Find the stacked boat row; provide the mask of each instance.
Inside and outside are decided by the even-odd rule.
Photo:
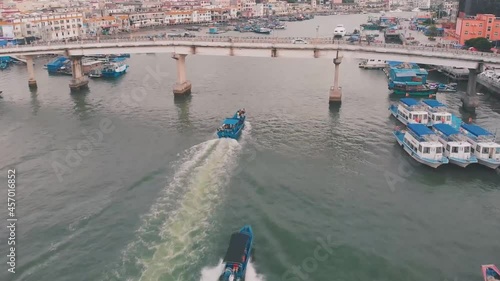
[[[496,135],[477,125],[462,123],[460,119],[448,112],[445,105],[435,100],[425,100],[421,102],[410,98],[402,98],[397,105],[391,105],[389,109],[392,115],[408,127],[404,129],[396,128],[394,134],[399,145],[414,159],[420,163],[436,168],[444,164],[452,163],[462,167],[466,167],[471,164],[477,163],[496,170],[500,165],[500,144],[496,143]]]

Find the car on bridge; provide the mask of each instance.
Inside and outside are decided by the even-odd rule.
[[[185,33],[179,33],[169,34],[166,36],[170,38],[181,37],[194,37],[196,36],[188,32],[183,32]]]
[[[308,44],[308,42],[302,39],[296,39],[292,41],[292,44]]]

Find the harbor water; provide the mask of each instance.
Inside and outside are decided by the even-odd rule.
[[[247,277],[248,281],[347,280],[482,280],[480,265],[500,262],[500,173],[474,164],[464,169],[449,164],[435,170],[415,163],[396,143],[391,131],[399,123],[389,116],[388,106],[397,100],[388,96],[387,81],[384,72],[359,69],[357,60],[344,60],[341,65],[340,81],[343,91],[343,102],[339,108],[328,108],[328,94],[333,82],[333,64],[331,60],[194,56],[187,56],[187,74],[194,87],[190,98],[178,100],[173,98],[172,87],[176,78],[175,62],[169,54],[131,56],[128,73],[114,80],[91,80],[87,92],[70,94],[68,76],[49,76],[42,67],[48,60],[38,59],[35,66],[38,90],[28,90],[26,66],[16,65],[0,72],[0,146],[0,164],[4,184],[8,168],[17,170],[16,212],[17,216],[16,274],[7,273],[7,228],[0,227],[1,280],[46,281],[153,280],[176,281],[216,280],[231,234],[245,224],[253,226],[256,250]],[[289,22],[282,36],[313,37],[319,25],[319,36],[330,35],[337,24],[344,24],[350,32],[366,20],[368,15],[318,17],[305,22]],[[231,117],[238,108],[246,108],[247,122],[240,141],[216,138],[215,131],[225,117]],[[494,131],[500,125],[500,101],[486,93],[481,97],[474,121]],[[457,116],[467,120],[470,116],[459,110],[461,93],[438,94],[437,99],[448,105]],[[432,73],[429,79],[446,82],[440,73]],[[3,203],[0,216],[7,218],[7,207]],[[0,200],[7,202],[5,187]]]

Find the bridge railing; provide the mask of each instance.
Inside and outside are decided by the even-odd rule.
[[[44,42],[35,42],[29,45],[18,45],[4,46],[1,48],[19,48],[35,46],[56,46],[81,47],[89,44],[104,43],[124,43],[149,41],[160,42],[204,42],[208,43],[212,42],[231,43],[252,43],[275,44],[292,44],[294,40],[301,39],[309,43],[304,46],[338,45],[339,47],[344,46],[375,47],[389,50],[404,50],[425,51],[430,52],[483,57],[493,57],[500,58],[500,54],[480,52],[476,52],[465,50],[450,48],[445,46],[437,47],[406,45],[395,44],[377,43],[355,42],[351,43],[345,40],[338,40],[331,37],[326,37],[312,38],[308,37],[304,38],[288,37],[254,37],[208,36],[186,37],[162,37],[158,38],[149,36],[129,36],[110,39],[92,39],[69,42],[60,41]]]

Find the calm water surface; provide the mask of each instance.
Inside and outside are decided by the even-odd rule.
[[[175,63],[168,54],[154,55],[135,55],[129,60],[130,72],[115,81],[91,80],[87,93],[69,94],[68,76],[48,76],[42,66],[47,60],[36,61],[37,92],[28,91],[25,66],[15,66],[0,73],[0,88],[4,93],[0,105],[0,165],[4,182],[7,169],[16,168],[18,173],[17,216],[18,261],[15,275],[7,274],[6,259],[7,241],[0,242],[2,269],[0,280],[52,281],[83,280],[215,280],[231,233],[248,222],[254,228],[256,253],[249,274],[248,280],[437,280],[481,280],[480,264],[500,262],[500,173],[479,166],[462,169],[450,165],[435,170],[415,164],[396,144],[391,131],[398,123],[389,117],[387,109],[392,100],[388,95],[386,79],[382,71],[360,71],[355,60],[345,60],[340,67],[344,101],[339,109],[328,109],[328,90],[333,80],[333,65],[330,60],[187,56],[188,78],[193,82],[193,95],[188,99],[174,100],[171,88],[176,76]],[[289,24],[282,36],[314,36],[318,24],[320,36],[330,34],[337,23],[343,23],[350,31],[366,20],[367,15],[318,17],[310,21]],[[214,132],[220,121],[242,106],[247,109],[247,126],[240,142],[216,139]],[[476,122],[493,130],[500,127],[500,101],[485,94],[474,118]],[[459,109],[459,94],[439,94],[438,99],[451,107],[455,114],[468,119]],[[315,258],[315,248],[329,244],[325,261]],[[446,81],[437,74],[430,74],[433,80]],[[2,219],[7,217],[5,206],[0,212]],[[5,238],[8,234],[2,226],[0,236]],[[5,191],[0,193],[0,199],[6,203]],[[75,154],[76,149],[82,150],[82,158]]]

